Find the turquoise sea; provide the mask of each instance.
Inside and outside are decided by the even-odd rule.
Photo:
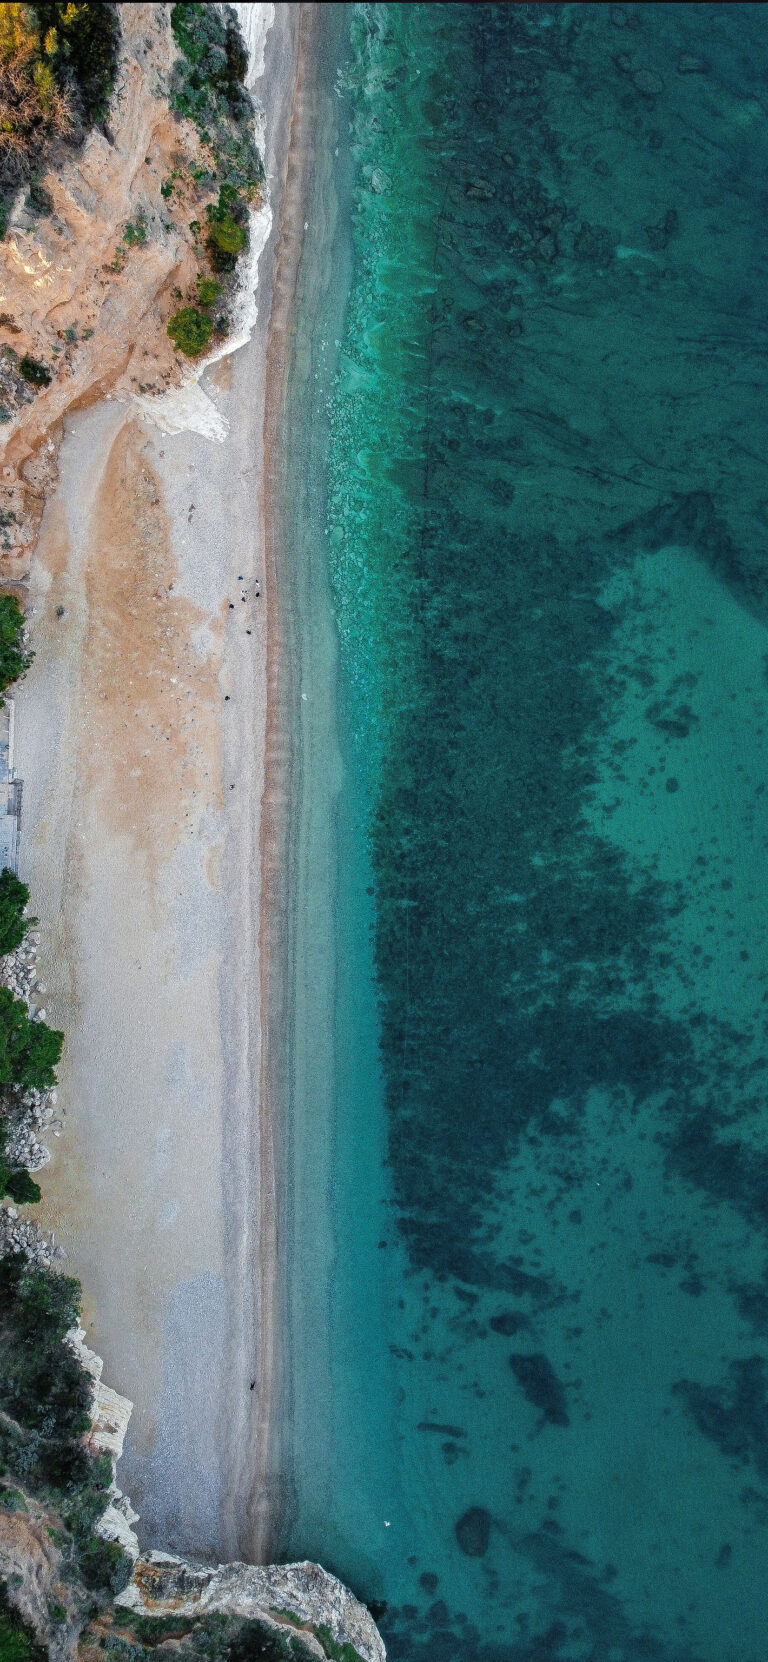
[[[768,1633],[768,23],[760,5],[479,4],[322,6],[319,115],[292,371],[288,512],[298,650],[293,952],[295,984],[286,1253],[290,1330],[283,1556],[318,1557],[374,1606],[394,1662],[766,1662]]]

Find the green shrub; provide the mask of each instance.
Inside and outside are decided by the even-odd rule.
[[[335,1640],[330,1629],[324,1625],[317,1625],[314,1630],[330,1662],[362,1662],[361,1657],[351,1643],[347,1642],[341,1644]]]
[[[126,226],[122,240],[128,246],[145,245],[147,238],[147,225],[142,215],[138,215],[135,222],[129,222]]]
[[[250,113],[250,100],[244,99],[242,86],[248,65],[247,53],[234,15],[228,7],[224,14],[208,4],[181,4],[172,6],[171,23],[174,37],[194,77],[194,86],[213,85],[224,97],[235,117],[245,109]]]
[[[19,371],[24,380],[32,385],[40,387],[49,385],[52,379],[50,370],[45,365],[26,353],[19,362]]]
[[[35,213],[45,215],[52,213],[54,205],[52,197],[39,178],[34,178],[31,182],[25,205]]]
[[[153,1647],[167,1639],[178,1639],[186,1637],[194,1624],[193,1619],[173,1616],[164,1616],[146,1617],[125,1611],[114,1617],[122,1624],[130,1625],[137,1639],[146,1645]]]
[[[10,868],[6,867],[0,873],[0,957],[14,951],[23,940],[30,925],[38,920],[23,917],[29,898],[29,889],[14,873]]]
[[[8,988],[0,987],[0,1084],[11,1084],[27,1089],[48,1089],[56,1083],[55,1067],[60,1058],[64,1034],[51,1028],[44,1022],[31,1020],[24,1002],[15,998]]]
[[[237,258],[247,245],[248,239],[246,230],[236,221],[232,215],[228,214],[224,218],[215,220],[210,223],[206,243],[206,248],[214,270],[229,271],[234,269]]]
[[[221,284],[214,279],[208,278],[202,275],[197,276],[197,291],[200,304],[205,307],[212,306],[222,293]]]
[[[11,595],[0,595],[0,693],[20,676],[29,666],[32,660],[32,654],[24,650],[22,642],[24,617],[16,597]]]
[[[170,319],[167,328],[167,332],[177,349],[190,358],[197,357],[204,351],[210,341],[214,326],[209,316],[193,307],[183,308]]]

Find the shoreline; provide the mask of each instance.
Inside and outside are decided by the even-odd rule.
[[[299,13],[296,74],[278,220],[278,235],[266,353],[262,511],[261,515],[268,617],[266,677],[265,778],[260,837],[262,896],[258,920],[262,1044],[259,1088],[263,1193],[269,1193],[272,1205],[262,1218],[256,1269],[260,1291],[259,1310],[269,1312],[266,1354],[262,1358],[257,1439],[266,1455],[267,1483],[250,1507],[251,1551],[258,1563],[270,1555],[280,1530],[285,1503],[285,1476],[282,1460],[284,1427],[271,1410],[273,1397],[285,1400],[289,1388],[286,1364],[287,1322],[282,1320],[283,1345],[278,1338],[277,1309],[285,1316],[285,1287],[280,1259],[285,1208],[286,1150],[291,1128],[284,1122],[288,1096],[292,966],[293,818],[297,734],[296,619],[289,598],[290,579],[287,564],[288,527],[281,496],[286,487],[286,406],[298,272],[302,256],[310,163],[309,138],[312,133],[316,93],[314,65],[319,17],[314,0],[303,0]],[[263,1347],[265,1322],[260,1323]]]

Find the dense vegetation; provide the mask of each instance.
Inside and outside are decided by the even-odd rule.
[[[0,1470],[55,1507],[64,1527],[62,1543],[87,1588],[115,1593],[127,1581],[131,1566],[121,1549],[94,1536],[92,1527],[104,1509],[112,1473],[109,1457],[91,1455],[82,1439],[90,1424],[91,1382],[63,1337],[80,1319],[80,1287],[73,1279],[29,1265],[19,1254],[0,1261]]]
[[[0,1085],[12,1085],[25,1090],[45,1090],[56,1083],[55,1068],[60,1058],[64,1034],[51,1028],[43,1021],[34,1021],[30,1018],[24,1001],[15,998],[8,988],[0,987]]]
[[[175,1662],[181,1657],[192,1662],[258,1662],[308,1662],[312,1654],[302,1640],[300,1633],[281,1632],[261,1621],[237,1618],[214,1612],[196,1620],[183,1617],[141,1617],[127,1611],[116,1612],[117,1623],[131,1631],[131,1641],[111,1635],[107,1642],[108,1649],[124,1656],[127,1662],[138,1662],[142,1654]],[[352,1651],[353,1662],[360,1662],[360,1658]]]
[[[223,16],[217,7],[203,4],[174,4],[171,13],[172,32],[182,55],[173,66],[171,82],[171,108],[193,121],[203,142],[210,148],[219,179],[248,194],[260,186],[264,177],[263,166],[251,132],[253,108],[243,82],[247,67],[247,55],[234,14],[226,7]]]
[[[25,1001],[15,998],[9,988],[0,987],[0,1085],[21,1091],[48,1089],[56,1083],[55,1069],[60,1058],[64,1035],[44,1022],[31,1020]],[[26,888],[7,867],[0,876],[0,930],[3,952],[11,951],[23,937],[28,922],[22,915],[28,894]],[[15,1167],[8,1159],[6,1152],[7,1136],[5,1122],[0,1117],[0,1197],[7,1194],[19,1204],[36,1203],[40,1197],[39,1187],[24,1168]]]
[[[38,920],[25,916],[25,911],[29,898],[29,888],[7,867],[0,872],[0,957],[15,950],[22,942],[31,924]]]
[[[240,254],[249,246],[248,208],[264,179],[263,165],[252,135],[253,106],[243,83],[247,67],[247,54],[233,12],[190,2],[172,6],[171,27],[182,56],[174,64],[171,79],[170,106],[179,115],[192,120],[211,157],[210,183],[218,185],[218,198],[206,208],[206,227],[193,220],[191,229],[202,238],[210,266],[215,273],[233,273]],[[218,333],[226,331],[226,318],[213,321],[189,305],[172,318],[167,331],[180,351],[193,358],[204,350],[215,327]],[[201,275],[198,281],[198,298],[203,309],[213,304],[222,290],[215,280]]]
[[[0,208],[19,185],[32,179],[46,161],[52,142],[58,138],[79,142],[90,125],[105,115],[114,72],[118,33],[117,8],[104,3],[0,4]]]
[[[72,1575],[92,1594],[117,1592],[130,1574],[130,1563],[120,1548],[94,1536],[93,1525],[105,1508],[112,1470],[109,1458],[91,1456],[82,1438],[89,1427],[93,1385],[63,1337],[79,1321],[80,1289],[74,1280],[30,1264],[23,1255],[14,1252],[0,1260],[0,1477],[7,1481],[0,1491],[3,1510],[24,1510],[24,1494],[7,1486],[9,1478],[54,1508],[62,1523],[61,1542]],[[26,1003],[0,985],[0,1193],[23,1205],[39,1201],[40,1189],[25,1167],[12,1164],[7,1155],[7,1124],[2,1115],[2,1087],[9,1094],[53,1086],[64,1035],[41,1021],[31,1021]],[[0,871],[0,957],[20,946],[32,919],[25,916],[30,891],[8,867]],[[22,646],[23,615],[14,596],[1,596],[0,601],[0,690],[17,677],[30,661]],[[5,1598],[0,1583],[0,1662],[37,1662],[42,1654]]]
[[[114,76],[119,30],[116,5],[102,3],[73,3],[63,0],[63,3],[36,4],[28,8],[33,12],[56,80],[66,91],[79,120],[86,126],[105,117]]]
[[[0,596],[0,694],[28,668],[31,662],[31,654],[24,648],[23,639],[24,617],[16,597],[8,594]]]
[[[209,204],[206,210],[207,229],[206,250],[213,269],[220,272],[229,272],[235,269],[237,258],[248,245],[247,216],[244,200],[235,186],[226,182],[220,188],[217,203]]]

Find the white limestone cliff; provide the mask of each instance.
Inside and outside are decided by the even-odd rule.
[[[132,1580],[115,1603],[142,1615],[200,1616],[213,1611],[243,1619],[257,1619],[275,1627],[285,1627],[286,1619],[308,1649],[324,1660],[325,1652],[313,1630],[326,1628],[337,1645],[350,1644],[364,1662],[386,1662],[383,1641],[367,1608],[338,1579],[313,1562],[260,1566],[235,1563],[213,1567],[191,1565],[178,1558],[153,1551],[136,1564]]]

